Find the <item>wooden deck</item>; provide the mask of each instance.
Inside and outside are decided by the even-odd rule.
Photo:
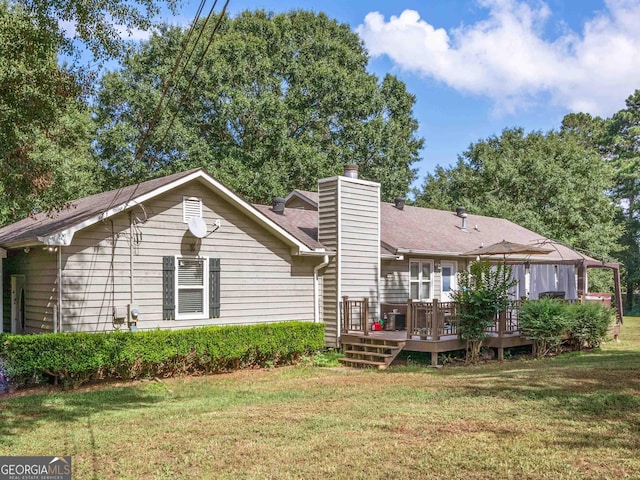
[[[437,365],[437,354],[453,351],[466,349],[466,341],[461,339],[456,335],[443,335],[437,340],[430,338],[426,338],[415,335],[408,337],[406,330],[401,330],[397,331],[376,331],[370,332],[366,336],[364,332],[343,332],[341,338],[342,344],[355,342],[367,337],[373,339],[382,340],[405,341],[403,350],[417,352],[427,352],[432,354],[432,365]],[[515,332],[500,336],[496,333],[489,333],[483,344],[486,347],[497,349],[497,358],[502,360],[504,355],[504,349],[527,345],[532,345],[533,341],[522,337],[519,333]]]
[[[350,348],[355,345],[368,343],[403,342],[403,350],[431,353],[432,365],[437,365],[438,353],[467,349],[466,341],[460,338],[457,326],[457,304],[446,302],[414,302],[410,300],[405,304],[382,304],[380,314],[386,318],[392,313],[394,320],[399,316],[404,318],[403,324],[396,330],[373,331],[369,323],[368,299],[351,299],[343,297],[343,326],[341,338],[341,344]],[[504,349],[533,344],[533,341],[522,337],[518,331],[518,314],[521,302],[510,302],[506,310],[496,315],[495,323],[486,330],[487,336],[482,345],[497,350],[497,359],[503,360]]]

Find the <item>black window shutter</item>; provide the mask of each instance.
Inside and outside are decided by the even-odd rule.
[[[163,320],[171,320],[175,319],[175,257],[171,256],[165,256],[163,259]]]
[[[220,272],[221,270],[219,258],[209,258],[209,318],[220,318]]]

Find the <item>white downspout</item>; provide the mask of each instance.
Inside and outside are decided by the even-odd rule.
[[[129,227],[129,269],[130,303],[133,307],[135,298],[134,293],[134,260],[133,262],[134,247],[133,243],[134,239],[133,225],[134,227],[133,213],[129,211],[129,218],[130,222]]]
[[[329,256],[325,254],[321,263],[314,267],[313,273],[314,287],[314,323],[320,323],[319,295],[319,270],[327,266],[329,262]]]
[[[6,257],[7,251],[1,248],[0,249],[0,333],[4,332],[3,331],[4,317],[4,312],[3,307],[4,303],[3,296],[4,285],[3,284],[3,264],[2,259]]]
[[[62,303],[63,293],[62,261],[62,246],[57,246],[57,265],[58,287],[58,305],[56,318],[54,321],[54,333],[58,333],[58,325],[60,325],[60,331],[62,330],[63,314],[63,307]]]

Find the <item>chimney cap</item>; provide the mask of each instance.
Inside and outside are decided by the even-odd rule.
[[[396,197],[394,203],[395,203],[395,207],[400,210],[403,210],[405,203],[405,198],[401,197]]]
[[[456,215],[459,217],[463,218],[467,216],[466,209],[466,208],[462,206],[458,206],[456,209]]]
[[[345,164],[344,167],[344,177],[358,179],[358,168],[359,168],[357,164]]]

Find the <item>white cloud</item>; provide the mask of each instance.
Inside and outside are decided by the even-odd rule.
[[[139,41],[148,40],[151,36],[154,30],[143,30],[135,28],[129,30],[126,26],[117,24],[113,26],[120,37],[121,38],[126,41]],[[76,22],[65,20],[58,23],[67,38],[74,38],[77,33]]]
[[[447,31],[429,24],[415,10],[406,10],[398,16],[391,16],[388,21],[378,12],[369,13],[357,30],[373,57],[386,55],[400,68],[441,82],[457,90],[490,98],[498,111],[512,113],[534,102],[546,99],[571,111],[581,111],[599,115],[609,115],[623,107],[625,98],[640,86],[640,0],[608,0],[604,11],[595,14],[584,26],[582,32],[572,32],[565,27],[562,35],[550,40],[543,35],[544,28],[548,26],[552,13],[545,3],[522,0],[478,0],[479,5],[488,9],[488,17],[482,21]]]

